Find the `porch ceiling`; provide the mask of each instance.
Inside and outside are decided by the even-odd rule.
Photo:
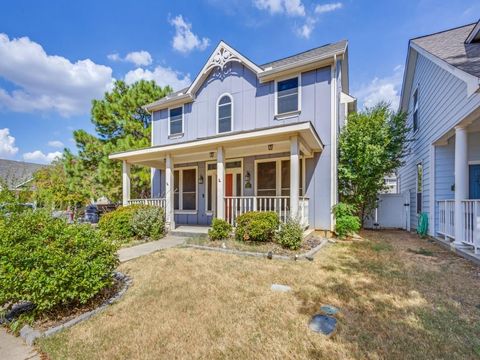
[[[155,146],[143,149],[113,154],[108,157],[114,160],[124,160],[131,164],[142,165],[161,169],[165,167],[165,155],[170,154],[173,158],[174,163],[179,163],[215,160],[217,147],[223,146],[226,158],[242,157],[247,156],[286,152],[290,152],[290,137],[298,135],[300,140],[300,149],[304,155],[310,156],[315,152],[320,152],[323,148],[323,144],[310,122],[304,122],[257,130],[232,133],[225,135],[217,136],[181,143],[162,146]],[[273,144],[273,150],[268,149],[269,144]]]

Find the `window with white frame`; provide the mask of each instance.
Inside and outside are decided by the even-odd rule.
[[[276,111],[277,115],[298,111],[300,107],[299,106],[299,77],[296,77],[276,82],[276,99],[277,107]]]
[[[263,161],[258,161],[256,165],[256,192],[257,196],[290,196],[290,159],[273,159],[271,160]],[[299,195],[303,197],[304,167],[304,159],[300,159],[299,184]]]
[[[413,130],[414,132],[417,131],[419,126],[418,121],[419,121],[418,116],[418,88],[417,88],[414,93],[413,96],[413,115],[412,113],[413,121]]]
[[[423,198],[422,194],[423,184],[423,167],[422,163],[418,163],[417,166],[416,196],[416,210],[417,214],[421,213],[422,211],[422,206]]]
[[[218,133],[228,132],[232,131],[233,125],[232,127],[233,121],[233,102],[232,98],[229,94],[225,94],[220,97],[218,101],[217,107]]]
[[[181,211],[197,211],[197,168],[187,168],[183,169],[182,168],[174,170],[174,209]]]
[[[181,135],[183,132],[183,107],[181,106],[182,107],[173,108],[169,109],[169,135]]]

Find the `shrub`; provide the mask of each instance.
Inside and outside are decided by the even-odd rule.
[[[229,237],[231,232],[232,232],[232,226],[226,221],[222,219],[214,218],[212,221],[212,228],[208,230],[208,235],[211,240],[221,240],[225,239]]]
[[[26,211],[18,214],[12,214],[0,220],[0,305],[11,304],[21,301],[30,301],[35,304],[37,313],[62,305],[71,304],[84,304],[101,290],[112,283],[112,274],[118,263],[116,252],[117,248],[112,242],[103,240],[95,230],[89,224],[69,225],[61,219],[55,219],[46,211]]]
[[[137,209],[134,213],[132,219],[132,226],[133,232],[135,236],[141,238],[158,239],[163,236],[165,224],[164,219],[164,213],[163,209],[159,207],[150,206],[146,206]]]
[[[132,225],[134,215],[141,206],[139,205],[132,205],[130,206],[120,207],[113,211],[101,216],[98,227],[102,235],[103,236],[116,242],[121,244],[130,241],[135,235]]]
[[[356,208],[352,205],[344,203],[339,203],[333,207],[332,211],[334,215],[336,220],[335,231],[338,237],[343,238],[356,232],[360,229],[361,223],[359,218],[356,214]]]
[[[266,242],[274,240],[275,232],[278,228],[279,224],[279,218],[277,213],[273,212],[261,212],[251,211],[253,212],[248,212],[241,215],[236,219],[237,224],[235,234],[236,241],[253,241]]]
[[[281,223],[279,231],[277,235],[277,241],[282,247],[292,249],[290,250],[295,250],[299,249],[303,239],[303,228],[301,224],[297,220],[293,219],[289,219],[286,223]]]

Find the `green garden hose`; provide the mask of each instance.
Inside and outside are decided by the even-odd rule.
[[[428,229],[428,215],[425,213],[423,212],[419,215],[418,220],[417,232],[421,237],[425,237],[427,235]]]

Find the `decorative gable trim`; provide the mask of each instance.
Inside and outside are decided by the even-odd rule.
[[[208,76],[213,69],[218,68],[223,71],[227,63],[232,62],[237,62],[243,64],[257,75],[263,71],[260,67],[242,55],[223,41],[221,41],[207,61],[206,63],[189,88],[188,87],[187,93],[193,96],[200,87],[203,82]]]

